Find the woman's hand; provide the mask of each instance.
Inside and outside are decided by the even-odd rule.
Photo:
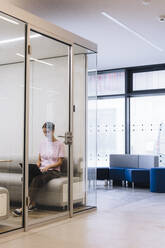
[[[36,164],[38,168],[41,166],[40,160],[39,162],[38,160]]]
[[[41,155],[39,153],[39,155],[36,165],[37,163],[37,167],[40,168],[41,164]]]
[[[43,172],[47,172],[49,168],[49,166],[47,166],[42,169],[40,170]]]

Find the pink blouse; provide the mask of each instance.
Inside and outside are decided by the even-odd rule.
[[[41,164],[40,169],[42,169],[48,165],[51,165],[57,163],[59,158],[64,158],[65,154],[65,148],[63,143],[59,141],[58,140],[54,142],[50,141],[48,141],[45,139],[46,140],[42,142],[40,146],[39,152],[41,157]],[[53,169],[60,171],[60,166],[55,168]]]

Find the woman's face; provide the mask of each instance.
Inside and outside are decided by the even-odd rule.
[[[54,131],[52,130],[46,129],[48,128],[43,128],[43,132],[45,136],[49,139],[53,139],[52,138],[54,135]]]

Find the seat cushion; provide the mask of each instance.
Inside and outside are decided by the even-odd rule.
[[[125,169],[124,168],[120,168],[114,167],[116,168],[110,167],[109,172],[109,179],[118,181],[119,180],[124,180],[125,178]]]
[[[113,167],[130,168],[138,168],[139,166],[139,157],[138,155],[122,154],[111,154],[110,157],[110,166]]]
[[[0,187],[0,220],[2,220],[8,218],[9,212],[9,193],[7,189],[3,187]]]
[[[145,184],[149,184],[150,180],[150,170],[148,169],[132,169],[128,168],[126,169],[125,170],[125,180],[129,182],[140,183]]]
[[[37,195],[36,199],[36,203],[40,205],[47,206],[66,206],[68,203],[68,178],[66,177],[59,177],[61,178],[56,178],[49,181],[45,186],[40,189]],[[82,182],[79,177],[74,177],[73,180],[73,196],[74,194],[74,183],[76,186],[76,188],[79,192],[83,190],[82,187]],[[77,199],[73,202],[82,202],[82,195],[78,198],[80,199]]]
[[[147,155],[139,155],[139,168],[141,168],[150,169],[154,167],[158,167],[159,165],[159,156]]]
[[[42,188],[38,191],[36,202],[41,205],[48,206],[63,206],[67,204],[68,200],[68,178],[66,177],[59,177],[61,178],[56,178],[51,180]],[[9,192],[10,201],[15,202],[21,202],[22,200],[22,191],[23,189],[22,176],[21,174],[11,173],[0,173],[0,187],[5,187]],[[78,195],[77,196],[74,202],[77,203],[82,202],[83,198],[82,196],[84,191],[82,180],[78,177],[74,177],[73,179],[74,195]]]
[[[1,162],[0,165],[0,173],[20,173],[20,174],[22,173],[22,169],[20,165],[21,163],[22,165],[21,160],[15,161],[15,160],[11,162]]]
[[[165,168],[152,168],[150,172],[150,191],[153,192],[161,193],[165,193]]]
[[[101,168],[98,167],[97,170],[97,180],[109,180],[109,172],[110,168],[109,167]]]
[[[0,187],[5,187],[9,192],[10,200],[14,202],[20,202],[22,198],[23,183],[22,180],[23,175],[22,174],[12,173],[0,173]]]

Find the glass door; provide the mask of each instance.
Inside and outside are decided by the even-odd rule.
[[[23,169],[24,154],[23,150],[24,144],[24,103],[25,61],[25,24],[18,20],[2,13],[0,13],[0,114],[1,118],[0,125],[0,233],[2,233],[18,229],[23,227],[23,223],[22,214],[17,218],[14,211],[18,208],[22,208],[23,202],[23,180],[24,176]],[[19,57],[20,53],[24,57]]]
[[[33,224],[68,214],[68,195],[69,189],[68,185],[69,165],[69,146],[67,141],[70,137],[69,130],[69,91],[69,45],[67,45],[54,39],[31,30],[30,33],[30,44],[31,48],[30,61],[30,88],[29,119],[29,160],[28,164],[29,174],[29,195],[28,224]]]
[[[96,143],[96,105],[97,101],[96,88],[96,79],[97,75],[96,66],[96,54],[89,50],[77,45],[74,45],[74,66],[73,89],[73,102],[74,106],[73,121],[73,207],[74,213],[86,210],[90,208],[96,207]],[[90,81],[92,76],[92,90],[89,86]]]

